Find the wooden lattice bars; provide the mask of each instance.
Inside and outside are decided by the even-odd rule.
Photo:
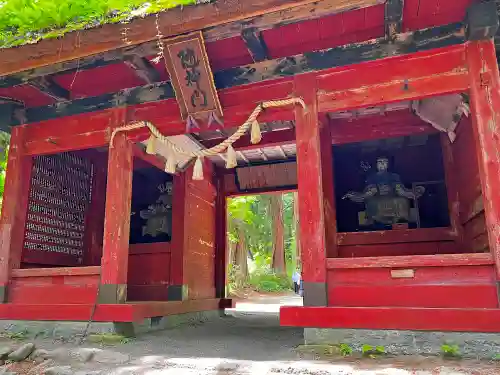
[[[92,194],[93,168],[92,163],[87,159],[73,153],[62,153],[60,154],[34,157],[26,225],[23,248],[23,262],[28,263],[60,265],[75,265],[82,264],[85,247],[84,240],[86,217]]]

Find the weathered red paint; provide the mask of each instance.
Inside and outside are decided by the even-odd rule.
[[[280,325],[285,326],[327,328],[380,329],[439,331],[489,332],[496,333],[500,331],[500,309],[441,308],[416,308],[394,307],[302,307],[282,306],[280,310]]]
[[[438,95],[462,92],[469,88],[468,74],[465,62],[465,51],[463,46],[459,46],[408,55],[398,58],[391,58],[374,62],[359,64],[354,68],[339,69],[331,73],[318,76],[318,105],[319,111],[326,112],[360,108],[386,103],[396,102]]]
[[[182,285],[183,281],[183,260],[184,242],[186,219],[185,205],[186,193],[186,174],[182,173],[174,176],[173,183],[173,195],[175,198],[172,203],[172,231],[174,235],[172,237],[171,247],[170,280],[171,284],[176,285]]]
[[[188,286],[189,299],[215,298],[215,270],[216,238],[216,191],[212,181],[213,173],[211,165],[206,162],[204,170],[205,179],[201,181],[192,181],[190,170],[186,174],[186,193],[184,202],[185,208],[185,219],[183,257],[182,263],[183,271],[183,280],[182,284]]]
[[[28,201],[32,166],[32,158],[25,155],[25,151],[23,146],[25,133],[28,130],[24,127],[19,127],[12,130],[4,191],[4,196],[0,224],[0,286],[5,286],[8,282],[11,269],[20,268]]]
[[[327,247],[326,226],[324,210],[325,200],[323,194],[321,134],[317,103],[317,89],[315,76],[303,75],[295,77],[295,95],[302,98],[306,105],[306,109],[297,106],[296,110],[297,166],[299,209],[302,264],[302,277],[305,282],[326,282],[326,271],[325,264]]]
[[[374,244],[356,245],[338,246],[338,256],[345,258],[368,257],[400,256],[417,255],[454,254],[460,252],[455,242],[451,241],[434,241],[430,242],[420,242],[392,243]],[[470,248],[467,252],[471,252]]]
[[[437,130],[414,115],[408,110],[389,112],[382,115],[369,116],[352,119],[335,119],[331,121],[332,125],[331,128],[332,144],[336,145],[388,138],[425,134],[433,134],[438,132]]]
[[[171,255],[171,248],[170,243],[152,243],[150,244],[138,244],[130,245],[129,252],[127,295],[127,301],[163,301],[168,300],[168,287],[170,283]]]
[[[117,135],[114,140],[113,145],[109,149],[107,180],[106,205],[106,210],[104,226],[103,256],[102,259],[102,274],[101,279],[103,284],[111,284],[118,285],[127,283],[128,252],[129,244],[131,201],[133,152],[132,143],[128,141],[126,135],[122,133]]]
[[[420,228],[418,229],[406,229],[385,231],[361,232],[339,233],[337,236],[337,244],[341,246],[354,245],[381,244],[392,243],[422,242],[445,241],[454,241],[457,237],[454,231],[449,228]]]
[[[401,256],[395,257],[391,256],[385,257],[340,258],[329,258],[327,261],[327,269],[350,268],[378,268],[382,267],[397,268],[426,267],[437,267],[475,265],[494,265],[493,257],[487,253],[481,253],[479,254],[458,254],[436,255]]]
[[[470,84],[470,99],[472,111],[472,118],[478,156],[480,175],[486,221],[488,232],[490,250],[496,262],[498,279],[500,279],[500,197],[498,193],[500,186],[500,110],[500,82],[494,44],[492,40],[468,43],[467,51],[467,58],[469,66]]]
[[[216,298],[224,298],[226,294],[227,266],[228,255],[227,242],[227,198],[224,180],[224,176],[220,171],[216,169],[216,173],[215,182],[217,190],[216,204],[215,209],[216,220],[215,225],[215,270],[214,268],[215,278],[214,283],[216,290]]]
[[[100,267],[62,267],[60,268],[46,268],[24,269],[13,270],[12,277],[9,289],[8,302],[12,304],[77,304],[94,303],[97,293],[97,286],[99,282],[99,277]]]
[[[135,322],[147,318],[180,314],[190,312],[217,310],[221,304],[226,305],[230,302],[226,299],[214,299],[193,300],[180,302],[149,302],[118,304],[98,304],[93,317],[93,321],[100,322]],[[91,318],[91,313],[94,307],[94,303],[82,304],[25,304],[0,304],[0,319],[7,319],[32,320],[63,321],[87,321]]]
[[[328,269],[328,290],[330,305],[335,306],[367,307],[372,306],[391,306],[449,308],[459,307],[464,308],[498,308],[495,272],[493,265],[472,266],[468,265],[454,266],[425,266],[412,265],[407,267],[355,268]],[[406,269],[413,274],[404,278],[394,277],[392,272],[399,272]]]

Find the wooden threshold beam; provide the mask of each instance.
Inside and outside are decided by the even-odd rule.
[[[398,34],[394,42],[389,42],[384,38],[378,38],[365,42],[346,45],[289,57],[260,62],[245,66],[224,70],[215,74],[215,82],[218,90],[254,83],[263,82],[310,72],[317,72],[344,66],[391,57],[401,56],[412,53],[461,44],[465,42],[462,24],[452,24],[444,26],[417,31],[410,33]],[[25,123],[35,122],[129,105],[144,104],[174,98],[175,96],[170,82],[160,82],[152,84],[93,97],[77,99],[67,103],[63,106],[53,105],[25,109]],[[10,126],[18,124],[14,119]]]
[[[0,65],[0,76],[3,76],[101,53],[118,49],[122,49],[155,40],[157,33],[154,14],[143,18],[138,18],[126,24],[109,24],[96,28],[69,33],[59,39],[46,39],[37,43],[3,50]],[[160,13],[158,20],[160,32],[166,38],[185,33],[215,27],[258,17],[262,19],[261,24],[273,25],[287,13],[291,21],[310,18],[310,14],[306,11],[313,9],[318,0],[219,0],[194,6],[179,7]],[[317,12],[320,16],[327,11],[331,13],[378,4],[380,0],[327,0],[329,8]],[[213,35],[220,36],[223,32],[214,30]],[[237,34],[241,33],[240,29]]]
[[[359,329],[368,329],[434,331],[485,332],[496,333],[500,331],[500,309],[436,308],[390,307],[308,307],[282,306],[280,310],[280,324],[284,326],[326,328]]]

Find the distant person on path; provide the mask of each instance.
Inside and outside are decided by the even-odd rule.
[[[300,290],[300,288],[301,276],[298,270],[297,270],[293,273],[292,278],[292,279],[294,286],[294,290],[295,294],[299,294]]]

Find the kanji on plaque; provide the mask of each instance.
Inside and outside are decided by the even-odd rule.
[[[164,42],[165,63],[173,85],[180,108],[182,118],[188,122],[188,128],[197,124],[196,120],[212,122],[214,118],[218,120],[222,117],[222,110],[214,83],[213,76],[206,53],[204,41],[201,32],[197,32],[191,34],[170,39]]]

